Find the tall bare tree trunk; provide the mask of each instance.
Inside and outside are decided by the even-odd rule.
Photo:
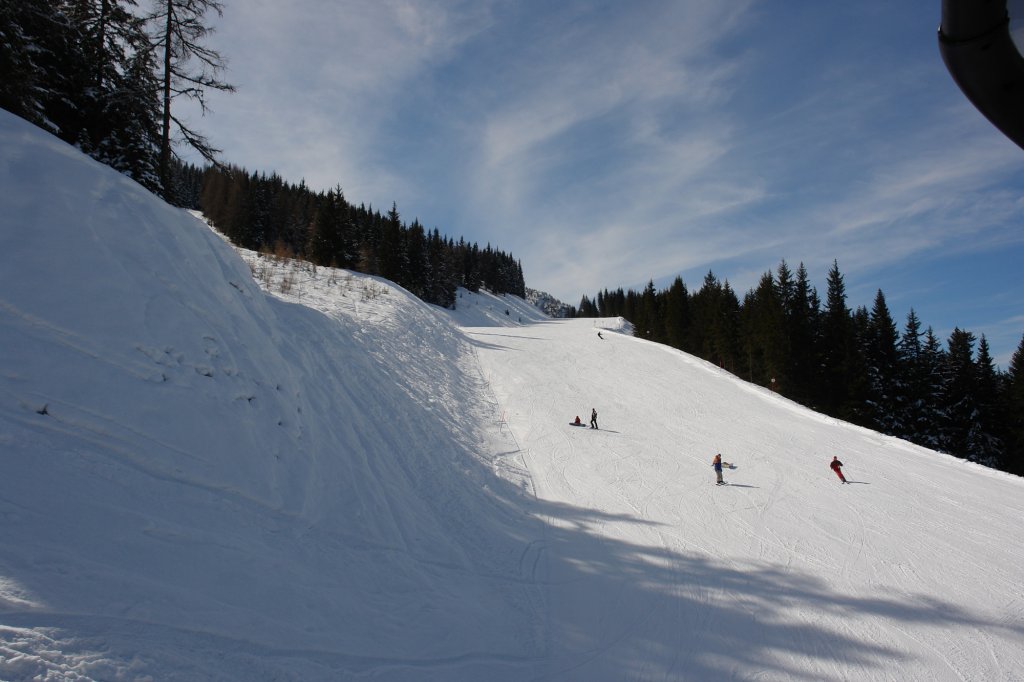
[[[160,179],[165,193],[169,185],[170,155],[171,101],[172,69],[172,45],[174,0],[167,0],[167,6],[164,45],[163,113],[160,158]]]

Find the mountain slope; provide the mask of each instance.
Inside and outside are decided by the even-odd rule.
[[[522,493],[494,478],[490,454],[510,449],[489,411],[470,347],[447,318],[396,289],[365,278],[332,284],[339,303],[351,303],[353,314],[326,314],[265,296],[234,251],[199,221],[154,199],[133,183],[14,118],[0,113],[1,185],[0,267],[0,441],[5,469],[0,485],[0,624],[0,679],[26,679],[64,672],[68,679],[343,679],[370,670],[390,670],[389,679],[448,679],[452,664],[470,676],[482,665],[495,680],[540,649],[540,588],[522,577],[519,559],[539,525],[515,505]]]
[[[778,679],[1015,680],[1024,675],[1024,485],[1021,480],[822,417],[684,354],[627,336],[622,320],[550,320],[517,298],[460,292],[457,311],[436,310],[381,279],[235,252],[196,218],[158,202],[138,186],[0,111],[0,453],[0,680],[653,680]],[[737,466],[718,489],[708,462],[717,450]],[[826,466],[834,453],[844,461],[851,484],[843,487]],[[572,416],[588,419],[592,406],[599,410],[600,431],[570,427]]]
[[[547,528],[545,581],[559,587],[550,594],[551,638],[562,646],[553,653],[554,679],[786,679],[1013,680],[1024,674],[1024,486],[1022,480],[821,416],[681,352],[635,338],[606,332],[599,340],[592,320],[573,320],[513,329],[471,328],[485,372],[522,448]],[[737,467],[724,473],[729,486],[716,487],[710,461],[717,451]],[[592,407],[598,409],[600,431],[567,425],[577,413],[587,422]],[[844,461],[850,484],[844,486],[827,466],[834,454]]]

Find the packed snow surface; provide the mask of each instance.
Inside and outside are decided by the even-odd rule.
[[[163,204],[131,182],[27,124],[0,113],[0,680],[609,680],[1024,680],[1024,481],[821,416],[683,353],[631,337],[623,320],[552,320],[517,298],[461,291],[455,312],[428,306],[385,280],[236,251],[196,217]],[[710,461],[717,452],[734,465],[716,487]],[[851,484],[842,485],[827,464],[840,457]],[[595,408],[600,429],[570,426],[575,415],[588,422]]]

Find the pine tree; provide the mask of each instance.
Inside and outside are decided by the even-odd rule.
[[[380,267],[379,275],[394,282],[399,282],[403,276],[402,225],[397,206],[394,202],[392,208],[388,213],[381,230],[378,252]]]
[[[652,280],[650,280],[640,296],[640,304],[634,319],[634,336],[653,341],[660,341],[664,335],[660,333],[661,325],[657,294]]]
[[[819,394],[815,387],[818,379],[818,363],[819,347],[816,331],[818,327],[819,307],[816,290],[811,286],[805,266],[801,263],[798,268],[792,297],[785,306],[789,352],[786,375],[788,381],[778,384],[779,391],[796,400],[815,405]]]
[[[848,360],[848,385],[846,403],[841,409],[842,418],[853,423],[874,428],[873,417],[873,407],[870,402],[870,382],[867,355],[872,335],[871,330],[870,315],[866,307],[858,306],[851,316],[853,331],[852,352]]]
[[[748,379],[763,386],[777,385],[786,383],[785,371],[788,360],[788,340],[786,334],[786,318],[784,305],[772,273],[766,272],[762,276],[757,287],[746,295],[741,310],[743,347],[745,374]]]
[[[701,288],[692,296],[690,307],[693,313],[693,322],[690,326],[687,346],[689,351],[707,360],[714,362],[720,362],[722,358],[716,358],[714,331],[718,324],[717,319],[720,313],[721,305],[721,284],[710,269],[703,281]]]
[[[668,345],[679,349],[683,349],[690,321],[689,298],[687,289],[681,277],[677,276],[664,295],[664,306],[666,341]],[[610,304],[616,298],[606,292],[603,300]],[[604,316],[614,316],[620,313],[611,311]],[[621,294],[621,288],[618,293]]]
[[[154,12],[148,18],[158,27],[159,37],[153,42],[162,57],[162,118],[160,138],[160,175],[165,185],[169,179],[173,143],[172,130],[176,130],[183,140],[211,163],[216,163],[220,150],[214,148],[206,138],[181,120],[172,112],[172,102],[182,96],[197,102],[203,114],[207,111],[207,91],[235,91],[233,86],[219,79],[219,73],[225,69],[225,62],[218,52],[202,43],[214,30],[204,22],[204,16],[211,10],[221,17],[223,11],[222,4],[216,0],[153,0]],[[198,64],[198,70],[189,68],[193,64]]]
[[[596,305],[585,295],[583,295],[580,302],[577,312],[576,317],[584,318],[597,317],[598,313]]]
[[[41,32],[45,34],[60,27],[59,12],[55,4],[46,0],[0,0],[0,75],[0,107],[52,132],[56,132],[52,124],[47,122],[46,105],[53,87],[43,62],[45,46],[40,45],[36,35]]]
[[[306,256],[312,262],[319,265],[335,267],[347,267],[344,261],[343,226],[346,218],[343,198],[340,187],[326,193],[318,203],[318,208],[313,219],[308,242],[305,249]]]
[[[406,234],[406,252],[407,262],[405,287],[412,293],[420,298],[424,298],[428,289],[427,280],[428,263],[427,258],[427,241],[425,231],[417,218],[408,227]]]
[[[833,264],[828,274],[826,301],[821,320],[821,373],[824,381],[818,388],[818,401],[825,413],[842,418],[854,417],[853,392],[854,373],[853,368],[854,356],[857,351],[852,315],[846,304],[845,281],[839,270],[837,260]]]
[[[79,33],[88,64],[81,74],[83,86],[80,104],[82,129],[76,141],[91,156],[132,177],[151,190],[173,200],[172,182],[172,176],[161,179],[159,171],[159,82],[152,45],[146,32],[144,19],[135,16],[131,10],[137,4],[132,0],[69,0],[69,13]]]
[[[976,362],[976,384],[975,393],[976,411],[968,441],[967,456],[975,461],[991,467],[998,467],[1004,458],[1003,420],[1003,381],[995,367],[986,338],[983,334],[980,338]]]
[[[927,394],[924,385],[924,374],[922,364],[921,322],[912,308],[908,314],[904,331],[897,345],[898,363],[902,379],[899,385],[896,398],[897,409],[900,416],[895,435],[917,442],[917,435],[921,427]]]
[[[1005,399],[1007,437],[1008,441],[1004,464],[1005,470],[1024,476],[1024,336],[1018,346],[1011,359],[1006,380],[1006,401]]]
[[[943,451],[945,447],[942,431],[947,420],[947,411],[942,399],[946,390],[945,381],[946,354],[932,328],[928,327],[924,335],[924,342],[921,347],[919,367],[919,382],[916,389],[920,399],[914,442],[932,449]]]
[[[67,2],[47,0],[0,0],[0,65],[4,66],[0,80],[0,105],[72,144],[78,143],[84,126],[89,64],[82,34],[68,13]]]
[[[895,435],[901,431],[902,416],[899,408],[902,380],[898,348],[899,336],[887,306],[883,292],[879,288],[869,318],[865,354],[867,362],[868,389],[868,417],[873,428],[890,435]]]
[[[719,360],[719,364],[731,372],[736,372],[739,364],[740,332],[740,302],[735,292],[727,280],[722,284],[719,309],[714,329],[715,353]]]
[[[974,429],[977,417],[977,367],[974,360],[975,337],[971,332],[957,328],[952,332],[947,342],[946,362],[944,367],[942,404],[945,414],[945,421],[941,432],[942,446],[945,451],[960,457],[969,457],[974,460],[973,443],[975,438]]]

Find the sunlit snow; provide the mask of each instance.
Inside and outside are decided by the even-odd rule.
[[[0,680],[607,680],[1018,680],[1024,678],[1024,480],[823,417],[683,353],[632,337],[623,320],[552,320],[516,297],[460,291],[455,312],[428,306],[386,280],[236,251],[197,217],[165,205],[125,178],[4,112],[0,116]],[[718,488],[709,462],[717,451],[735,465]],[[851,484],[843,486],[827,466],[836,454]],[[596,408],[600,430],[569,426],[576,414],[586,423]]]

